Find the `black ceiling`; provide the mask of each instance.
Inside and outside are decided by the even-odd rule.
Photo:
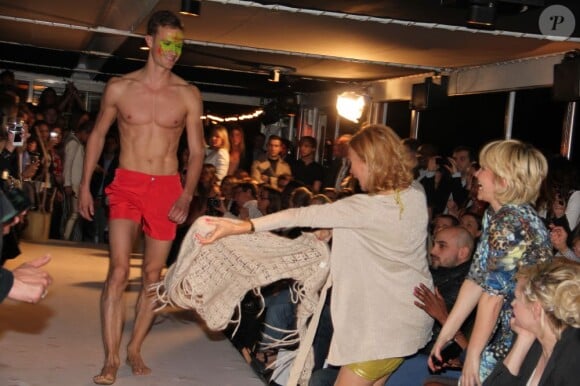
[[[336,89],[350,83],[398,77],[440,70],[449,70],[565,52],[580,47],[580,28],[576,27],[571,39],[561,42],[542,38],[538,25],[540,14],[549,5],[556,3],[569,7],[580,24],[580,0],[537,1],[504,0],[499,3],[495,34],[470,32],[464,29],[469,0],[345,0],[325,1],[307,0],[285,1],[229,1],[207,0],[202,2],[202,11],[199,17],[183,17],[188,44],[174,72],[197,85],[203,92],[260,97],[272,97],[294,93],[306,93]],[[0,67],[67,78],[74,77],[105,82],[112,76],[126,73],[143,65],[148,53],[139,49],[143,44],[144,25],[150,14],[159,9],[179,10],[180,0],[95,0],[88,2],[57,0],[42,2],[32,0],[0,1]],[[271,68],[282,68],[281,82],[276,83],[268,81]],[[528,33],[531,37],[515,36],[519,33]],[[528,4],[524,12],[520,3]]]

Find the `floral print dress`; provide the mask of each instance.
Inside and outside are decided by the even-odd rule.
[[[474,281],[488,294],[503,296],[503,304],[489,342],[482,353],[480,365],[480,378],[482,382],[491,373],[497,362],[503,360],[511,348],[514,336],[513,332],[510,327],[510,320],[512,316],[511,303],[514,297],[516,282],[515,275],[519,267],[549,260],[552,256],[552,249],[548,231],[541,219],[533,208],[527,204],[506,204],[496,212],[490,207],[486,210],[483,220],[483,232],[475,253],[467,279]]]

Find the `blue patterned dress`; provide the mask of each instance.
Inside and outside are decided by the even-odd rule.
[[[516,282],[515,276],[518,267],[533,264],[552,259],[552,249],[547,229],[536,212],[531,206],[526,204],[520,205],[507,204],[503,206],[496,212],[490,207],[484,213],[482,236],[478,244],[467,279],[472,280],[481,287],[486,294],[503,296],[504,301],[490,340],[482,353],[480,365],[480,378],[482,383],[490,373],[497,362],[503,360],[509,351],[513,341],[513,332],[510,327],[510,320],[512,316],[512,310],[511,303],[514,297]]]

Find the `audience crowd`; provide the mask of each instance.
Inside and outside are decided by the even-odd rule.
[[[485,146],[480,153],[466,146],[457,146],[448,157],[440,153],[434,144],[422,144],[411,138],[401,141],[414,174],[413,187],[424,193],[429,228],[424,252],[435,287],[415,283],[415,305],[435,321],[429,344],[406,359],[387,381],[386,385],[448,385],[461,381],[461,385],[500,384],[571,385],[580,373],[567,360],[578,354],[580,283],[578,264],[580,260],[580,175],[572,163],[563,157],[545,154],[517,141],[497,141]],[[107,140],[90,186],[95,200],[95,219],[91,223],[77,216],[78,194],[86,141],[93,124],[93,116],[85,110],[74,84],[70,83],[61,97],[51,88],[44,89],[36,106],[19,102],[13,75],[7,70],[1,74],[3,128],[0,145],[1,197],[16,188],[29,204],[26,210],[51,214],[49,238],[100,243],[108,242],[106,186],[112,181],[118,163],[119,141],[113,129]],[[316,161],[317,138],[305,136],[297,140],[297,155],[288,154],[284,140],[276,135],[247,138],[242,127],[215,126],[208,129],[206,158],[186,223],[180,226],[167,264],[174,263],[187,228],[202,215],[250,220],[287,209],[330,204],[363,191],[352,173],[348,152],[351,135],[345,134],[335,139],[332,158],[324,165]],[[269,382],[276,384],[269,367],[281,349],[270,343],[282,341],[294,329],[295,309],[291,294],[291,282],[283,280],[264,289],[266,311],[262,313],[255,297],[248,293],[241,308],[241,325],[232,341],[256,371]],[[315,360],[311,385],[333,385],[339,370],[325,364],[333,329],[327,300],[314,342]],[[4,234],[2,261],[9,257],[12,236],[16,241],[27,225],[27,216],[22,215],[22,224],[14,224],[14,216],[3,216]],[[4,271],[0,273],[3,296],[18,298],[10,289],[19,277]],[[318,229],[298,227],[275,230],[280,236],[293,238]],[[443,357],[443,350],[452,340],[460,347],[453,357]],[[187,145],[179,153],[182,176],[188,160]],[[44,282],[29,301],[38,301],[49,280]],[[18,138],[14,126],[22,127],[22,138]],[[282,349],[296,350],[295,341]],[[254,145],[246,151],[246,142]],[[564,287],[567,294],[557,293]]]

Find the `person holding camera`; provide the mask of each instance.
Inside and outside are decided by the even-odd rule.
[[[25,263],[12,270],[10,270],[0,267],[0,304],[7,298],[16,301],[31,303],[37,303],[45,297],[52,280],[49,274],[42,269],[51,259],[50,255],[47,255]],[[7,192],[8,196],[4,193],[4,187],[0,192],[0,217],[2,224],[2,236],[8,235],[13,227],[21,222],[30,204],[26,197],[22,192],[15,188]],[[2,256],[2,265],[4,262],[4,239],[0,236],[0,253]]]
[[[420,181],[424,188],[427,197],[429,210],[432,218],[442,213],[446,213],[450,199],[458,207],[462,206],[468,197],[468,192],[464,187],[462,181],[462,175],[454,158],[441,156],[434,145],[424,144],[418,148],[419,157],[422,168]]]
[[[7,269],[0,267],[0,304],[7,298],[16,301],[31,303],[36,303],[45,298],[48,288],[52,281],[50,275],[40,268],[47,264],[51,259],[50,254],[22,264],[11,271]]]

